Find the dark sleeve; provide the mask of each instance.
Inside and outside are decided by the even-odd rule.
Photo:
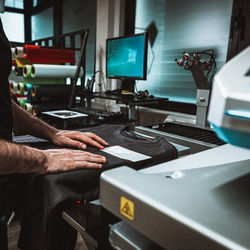
[[[13,124],[12,117],[12,112],[10,96],[9,91],[9,83],[8,79],[11,69],[11,52],[9,43],[7,39],[3,30],[2,24],[0,19],[0,52],[1,56],[0,65],[0,138],[11,140],[12,128]]]

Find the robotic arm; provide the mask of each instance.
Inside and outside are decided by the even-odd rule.
[[[190,70],[194,79],[197,88],[196,103],[197,107],[196,118],[196,125],[201,128],[210,127],[210,126],[207,120],[208,109],[210,96],[211,86],[212,81],[216,71],[216,66],[215,57],[216,59],[215,51],[212,49],[201,51],[197,51],[186,53],[188,52],[183,52],[182,58],[176,59],[177,65],[181,67],[182,65],[185,70]],[[202,58],[203,56],[208,57],[208,59]]]

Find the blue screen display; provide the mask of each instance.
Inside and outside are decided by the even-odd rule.
[[[140,34],[142,35],[137,35],[129,37],[111,39],[107,41],[107,77],[122,77],[127,78],[125,77],[138,78],[144,78],[144,66],[146,65],[144,61],[145,60],[145,34]]]

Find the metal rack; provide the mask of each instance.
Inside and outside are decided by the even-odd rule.
[[[83,68],[83,74],[80,80],[81,82],[81,104],[84,104],[85,81],[86,75],[86,46],[89,30],[90,29],[84,29],[82,30],[68,33],[56,36],[49,37],[28,42],[28,44],[39,45],[41,46],[62,49],[72,49],[76,51],[79,49],[80,53],[77,64],[77,69],[74,78],[71,79],[71,84],[73,88],[69,106],[73,106],[73,100],[76,94],[75,92],[75,88],[81,67]],[[76,45],[76,37],[80,36],[80,45],[78,48]],[[67,42],[68,40],[69,42],[69,47],[66,46]]]
[[[71,49],[75,51],[79,51],[80,53],[78,60],[77,66],[82,67],[83,69],[83,74],[81,78],[80,77],[82,91],[80,93],[84,93],[85,89],[86,69],[86,45],[89,32],[89,29],[84,29],[74,32],[67,33],[55,36],[48,37],[36,40],[26,42],[25,44],[36,45],[40,45],[42,47],[46,48],[67,49]],[[11,47],[21,46],[25,45],[21,43],[10,42]],[[74,78],[71,78],[71,85],[73,86],[75,81],[76,84],[76,82],[75,77],[78,77],[76,74]],[[81,104],[85,103],[84,102],[84,94],[82,94],[81,97]],[[80,42],[78,44],[78,42],[80,38]]]

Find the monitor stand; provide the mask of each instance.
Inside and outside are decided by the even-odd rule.
[[[134,93],[135,80],[131,79],[122,79],[121,82],[122,80],[121,84],[121,88],[122,90],[126,90],[130,92],[133,92]]]

